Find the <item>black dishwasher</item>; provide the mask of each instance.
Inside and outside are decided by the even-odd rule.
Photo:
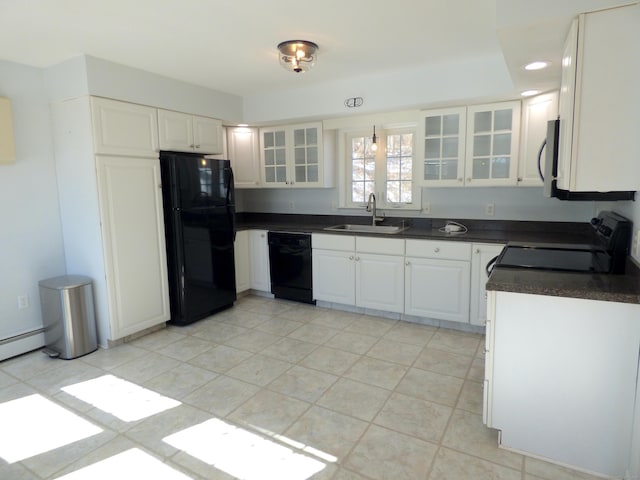
[[[301,302],[314,304],[312,289],[311,235],[302,233],[278,232],[268,232],[269,256],[270,263],[271,291],[276,298],[293,300]]]

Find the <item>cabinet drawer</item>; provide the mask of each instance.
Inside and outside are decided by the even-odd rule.
[[[312,234],[312,248],[316,249],[317,248],[321,249],[345,251],[355,251],[355,237],[353,236],[336,235],[326,234]]]
[[[463,242],[431,241],[433,240],[406,240],[406,255],[415,257],[447,259],[456,260],[471,260],[471,244]]]
[[[395,255],[404,255],[404,249],[405,247],[403,239],[394,239],[371,237],[356,237],[356,249],[358,253],[369,253]]]

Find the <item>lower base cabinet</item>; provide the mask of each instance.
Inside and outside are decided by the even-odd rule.
[[[468,323],[469,317],[470,265],[468,261],[428,259],[423,258],[407,257],[405,273],[405,314],[420,316],[444,320]]]
[[[358,253],[355,258],[356,270],[355,280],[356,290],[356,306],[398,313],[403,313],[404,307],[404,258],[398,256]]]
[[[250,285],[252,289],[267,292],[271,292],[270,279],[269,257],[268,236],[268,230],[251,230],[249,233],[249,244],[251,269],[250,267],[251,277]]]
[[[234,257],[236,285],[236,291],[239,293],[249,290],[251,287],[251,264],[250,262],[249,231],[247,230],[236,232],[236,236],[234,244]]]
[[[314,299],[328,302],[349,305],[355,305],[356,300],[355,293],[355,252],[348,252],[313,248],[312,256],[313,290]],[[315,235],[311,238],[315,239]]]

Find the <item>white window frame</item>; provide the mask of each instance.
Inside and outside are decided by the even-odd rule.
[[[417,135],[415,123],[410,125],[376,126],[376,133],[378,149],[376,153],[375,184],[374,191],[378,209],[399,210],[406,210],[421,211],[421,188],[419,184],[419,178],[418,159],[416,155],[416,147]],[[412,203],[401,203],[387,202],[386,187],[386,151],[387,135],[409,133],[413,134],[412,186]],[[362,202],[352,202],[352,174],[351,153],[352,138],[360,136],[371,137],[373,133],[373,126],[369,129],[343,129],[339,131],[339,143],[338,141],[340,169],[339,183],[340,187],[340,208],[361,209],[366,207],[366,199]]]

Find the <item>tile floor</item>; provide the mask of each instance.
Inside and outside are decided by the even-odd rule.
[[[96,478],[94,468],[106,473],[115,459],[126,459],[132,479],[133,465],[140,456],[162,469],[154,478],[172,478],[168,468],[181,479],[271,479],[314,480],[401,479],[439,480],[446,479],[553,480],[594,478],[497,448],[497,432],[482,425],[483,336],[253,296],[241,297],[234,308],[186,327],[170,327],[114,348],[99,351],[72,361],[52,360],[37,351],[0,363],[0,416],[10,401],[37,394],[74,415],[87,426],[99,427],[100,433],[11,463],[3,459],[2,445],[13,442],[0,441],[0,479]],[[67,393],[70,386],[109,374],[178,401],[179,405],[139,420],[122,421],[103,405],[95,406]],[[33,436],[56,436],[56,432],[41,432],[39,425],[30,425]],[[30,414],[22,425],[37,421]],[[152,468],[146,465],[145,479]]]

